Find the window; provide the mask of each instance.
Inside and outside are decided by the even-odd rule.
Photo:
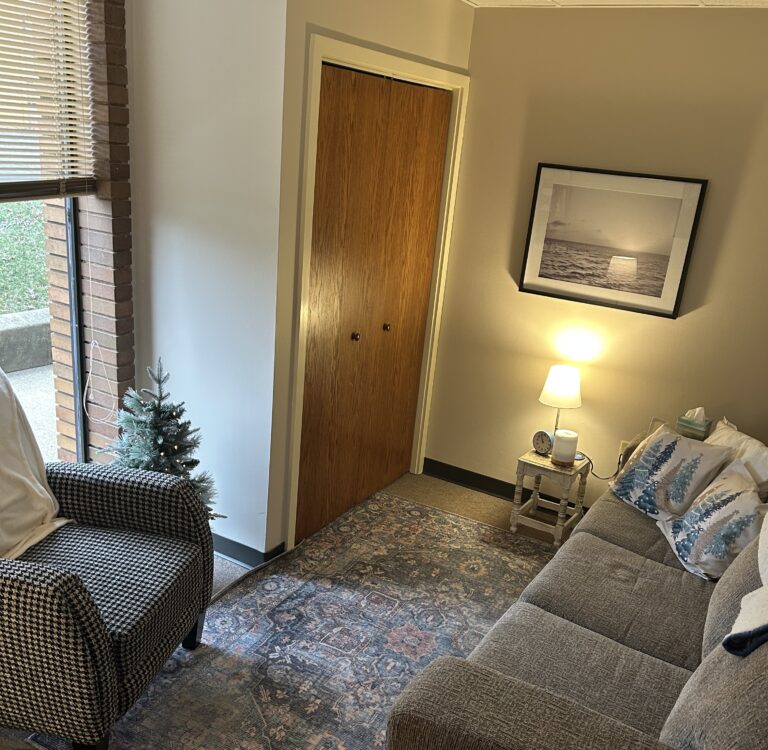
[[[73,274],[76,264],[77,247],[70,241],[61,246],[45,241],[60,220],[65,233],[75,239],[74,212],[65,210],[65,202],[16,201],[0,203],[0,366],[7,374],[28,418],[46,461],[83,458],[85,437],[83,420],[75,420],[74,430],[68,434],[57,427],[57,412],[66,407],[67,396],[81,390],[74,385],[80,382],[80,347],[71,345],[73,330],[77,330],[79,318],[77,279]],[[54,368],[63,357],[77,376],[68,381],[54,375]]]
[[[0,0],[0,198],[29,198],[85,192],[94,187],[94,156],[90,78],[89,74],[87,0]]]
[[[70,435],[56,429],[57,415],[74,403],[75,414],[80,414],[81,368],[80,298],[78,285],[77,230],[73,195],[95,192],[92,96],[89,31],[91,0],[0,0],[0,264],[0,364],[8,373],[30,419],[46,460],[84,457],[84,424],[81,417],[74,418]],[[54,376],[57,366],[72,374],[71,381]],[[62,200],[29,200],[58,198]]]

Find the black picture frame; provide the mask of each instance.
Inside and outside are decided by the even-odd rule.
[[[708,180],[545,163],[538,163],[519,291],[669,318],[678,317],[685,280],[701,215]]]

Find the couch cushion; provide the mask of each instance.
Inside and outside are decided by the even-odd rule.
[[[90,527],[71,524],[61,528],[27,551],[21,559],[76,573],[92,596],[102,616],[111,639],[118,672],[118,684],[124,709],[130,705],[149,682],[197,618],[200,583],[203,574],[202,555],[198,547],[186,541],[139,532]]]
[[[764,750],[768,745],[768,644],[764,644],[744,658],[730,654],[721,646],[716,646],[704,660],[683,689],[662,731],[661,742],[679,750]]]
[[[620,500],[610,490],[595,502],[572,533],[586,532],[655,561],[679,569],[683,567],[667,541],[653,520]]]
[[[549,613],[528,603],[517,602],[499,621],[470,655],[469,660],[515,678],[564,696],[580,704],[653,736],[658,735],[691,672],[624,646],[606,637]]]
[[[741,601],[744,596],[762,586],[758,565],[758,545],[759,539],[755,539],[740,553],[715,586],[709,605],[703,636],[702,651],[702,658],[706,657],[723,639],[731,630],[739,613]]]
[[[581,533],[569,540],[523,592],[520,599],[644,653],[690,670],[697,668],[701,658],[701,643],[708,602],[715,584],[681,570],[653,561],[586,533]]]

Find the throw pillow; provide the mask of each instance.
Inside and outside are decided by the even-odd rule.
[[[768,523],[763,523],[758,544],[758,565],[762,586],[756,590],[747,594],[742,598],[740,612],[729,634],[724,637],[723,644],[724,648],[731,653],[740,656],[746,656],[764,643],[768,642]]]
[[[37,443],[24,413],[4,372],[0,369],[0,479],[0,557],[13,559],[21,555],[24,551],[67,521],[57,518],[58,504],[47,483],[44,464]]]
[[[730,422],[724,417],[716,426],[705,442],[709,444],[731,447],[734,451],[734,457],[742,460],[749,470],[758,486],[760,496],[765,500],[768,496],[768,447],[755,438],[738,431],[737,426]]]
[[[732,448],[710,445],[682,436],[663,424],[639,445],[619,475],[610,485],[617,497],[650,516],[660,519],[665,519],[681,515],[690,507],[696,497],[732,456]]]
[[[741,461],[737,460],[732,463],[697,497],[688,511],[679,518],[658,521],[657,524],[685,568],[698,576],[712,580],[719,579],[738,554],[758,535],[766,507],[759,498],[756,485],[749,471]]]

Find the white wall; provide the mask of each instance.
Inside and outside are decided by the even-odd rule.
[[[128,51],[133,212],[133,254],[137,373],[140,385],[144,366],[160,355],[171,374],[170,388],[175,399],[186,401],[190,420],[202,429],[201,467],[212,471],[219,491],[217,510],[229,516],[215,523],[214,532],[264,552],[266,546],[266,519],[275,340],[275,317],[286,7],[286,0],[128,0]]]
[[[473,19],[473,9],[459,0],[390,0],[383,2],[368,0],[288,0],[283,133],[282,178],[280,213],[280,254],[279,265],[274,408],[267,544],[273,546],[286,539],[288,503],[289,388],[293,358],[292,339],[295,322],[293,312],[296,277],[297,235],[301,173],[300,169],[303,131],[306,66],[309,35],[313,32],[392,52],[408,58],[426,60],[445,67],[467,70]]]
[[[768,200],[768,104],[766,97],[768,13],[746,9],[492,9],[476,11],[470,63],[472,82],[434,391],[427,456],[506,481],[515,481],[515,458],[527,448],[534,429],[552,427],[555,411],[537,402],[549,365],[564,359],[555,342],[561,330],[576,326],[597,334],[605,346],[595,360],[582,368],[583,408],[563,413],[561,423],[580,432],[580,445],[596,459],[598,473],[611,474],[620,442],[646,427],[653,414],[672,419],[691,406],[704,405],[713,417],[725,414],[747,432],[768,439],[766,321],[768,317],[765,207]],[[710,182],[683,296],[680,318],[672,320],[521,293],[518,288],[536,168],[538,161],[611,169],[704,178]],[[592,498],[605,487],[596,480],[589,481]]]

